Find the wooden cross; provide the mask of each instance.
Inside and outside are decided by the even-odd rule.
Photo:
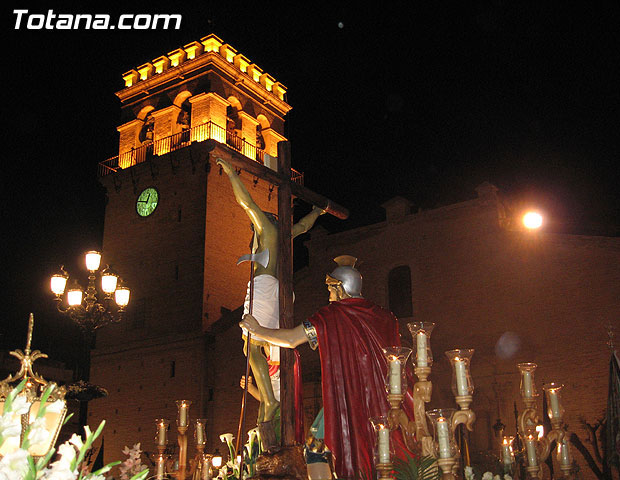
[[[292,216],[292,197],[294,196],[322,209],[337,218],[344,219],[348,218],[348,210],[326,198],[291,180],[291,156],[290,143],[286,141],[278,142],[278,173],[236,152],[231,152],[230,164],[247,171],[256,177],[278,186],[279,255],[278,262],[280,328],[293,328],[293,267]],[[291,349],[280,349],[280,372],[281,389],[280,393],[281,433],[282,446],[293,445],[295,441],[294,382],[293,373],[294,355]]]

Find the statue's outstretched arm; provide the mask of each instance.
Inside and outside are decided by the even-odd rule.
[[[261,235],[265,227],[271,225],[264,213],[253,200],[246,188],[234,169],[229,163],[219,157],[216,162],[223,170],[229,178],[237,202],[245,211],[254,225],[258,234]]]
[[[321,215],[327,212],[319,207],[313,206],[313,210],[301,219],[293,226],[292,231],[292,237],[294,238],[310,230],[320,215]]]
[[[309,341],[302,324],[290,329],[273,329],[261,326],[252,315],[246,313],[239,325],[247,330],[252,334],[259,336],[273,345],[286,348],[294,348]]]

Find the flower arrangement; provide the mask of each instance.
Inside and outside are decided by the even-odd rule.
[[[31,405],[26,396],[20,395],[28,380],[24,379],[17,387],[13,388],[5,398],[3,412],[0,418],[0,448],[7,442],[17,445],[17,448],[3,456],[0,461],[0,480],[105,480],[104,474],[121,462],[113,462],[94,472],[89,472],[82,464],[86,454],[103,430],[106,421],[101,423],[94,433],[85,425],[85,440],[75,434],[65,443],[58,447],[58,458],[50,464],[52,457],[56,452],[53,447],[45,456],[34,458],[27,449],[32,445],[48,440],[50,434],[45,428],[44,416],[46,412],[61,411],[65,403],[58,400],[47,405],[46,402],[55,387],[53,384],[49,385],[42,394],[40,407],[35,418],[26,429],[20,445],[22,416],[29,413]],[[132,476],[130,480],[144,480],[149,472],[147,468]]]
[[[482,474],[481,480],[512,480],[512,476],[508,474],[498,475],[500,474],[495,474],[495,476],[492,472],[488,471]],[[466,466],[464,469],[464,474],[465,480],[475,480],[475,476],[474,469],[470,466]]]
[[[220,440],[224,443],[226,443],[229,450],[229,459],[227,463],[220,468],[217,479],[222,480],[240,480],[254,476],[255,470],[256,459],[262,452],[259,433],[257,428],[248,431],[248,442],[244,446],[244,469],[242,477],[240,477],[240,466],[236,459],[233,443],[234,438],[232,434],[228,433],[220,435]]]

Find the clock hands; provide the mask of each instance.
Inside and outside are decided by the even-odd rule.
[[[140,200],[139,198],[138,203],[148,203],[148,202],[150,198],[150,193],[146,196],[148,197],[144,200]]]

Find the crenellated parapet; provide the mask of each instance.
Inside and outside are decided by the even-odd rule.
[[[258,87],[281,102],[285,102],[286,87],[274,78],[237,51],[214,34],[210,34],[199,41],[195,41],[155,59],[125,73],[122,77],[126,87],[117,94],[121,100],[134,96],[136,91],[154,87],[169,80],[171,76],[182,75],[197,69],[209,62],[217,61],[221,64],[235,70],[239,82],[244,82],[247,86]]]
[[[285,98],[286,88],[274,78],[215,35],[211,34],[143,64],[123,74],[125,87],[116,93],[122,104],[122,124],[117,127],[119,134],[119,155],[102,162],[102,174],[121,168],[126,168],[196,142],[214,140],[226,145],[248,157],[272,167],[277,156],[277,143],[284,140],[284,118],[291,108]]]

